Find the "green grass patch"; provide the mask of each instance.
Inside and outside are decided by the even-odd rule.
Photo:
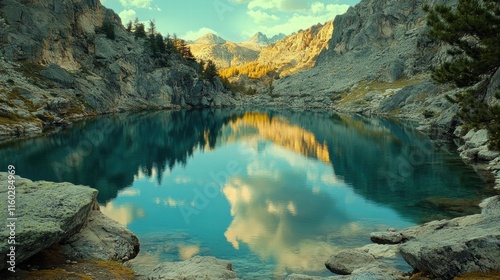
[[[339,105],[356,104],[366,104],[365,98],[366,94],[373,91],[377,91],[382,93],[390,89],[396,89],[403,88],[410,85],[420,82],[420,79],[402,79],[393,82],[371,81],[364,81],[359,83],[355,89],[348,90],[340,94],[341,97],[339,97],[335,94],[331,96],[332,101],[336,101]]]

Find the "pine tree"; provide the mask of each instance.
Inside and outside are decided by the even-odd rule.
[[[174,41],[171,37],[170,34],[167,34],[167,35],[164,42],[165,42],[165,48],[167,53],[170,54],[176,52]]]
[[[156,26],[154,20],[150,20],[149,22],[148,35],[148,39],[151,50],[153,54],[153,56],[157,56],[160,51],[159,49],[159,45],[157,44],[156,35]]]
[[[163,37],[159,32],[155,37],[157,47],[159,52],[161,53],[165,53],[166,51],[166,46],[165,41]]]
[[[143,23],[139,22],[139,20],[137,17],[134,22],[134,34],[136,38],[146,38],[147,36],[145,29],[145,27]]]
[[[128,32],[132,32],[133,26],[133,24],[131,20],[129,20],[129,21],[126,25],[126,31]]]
[[[188,61],[195,61],[195,58],[186,42],[182,39],[177,38],[175,34],[174,35],[174,44],[177,51],[181,57]]]
[[[433,77],[440,82],[453,82],[456,86],[461,87],[473,85],[485,77],[490,77],[500,65],[500,0],[459,0],[456,9],[441,5],[431,8],[427,6],[423,8],[428,12],[428,24],[431,28],[430,35],[449,44],[453,47],[448,53],[454,57],[453,61],[445,63],[435,70]]]
[[[500,150],[500,106],[489,106],[484,100],[489,82],[492,76],[500,68],[500,0],[459,0],[456,9],[441,5],[431,8],[427,6],[423,9],[428,12],[428,24],[431,28],[430,35],[439,40],[446,42],[452,47],[449,53],[453,58],[451,62],[446,62],[434,71],[433,77],[436,81],[444,83],[452,82],[458,87],[477,86],[469,89],[455,100],[460,106],[458,116],[467,127],[487,128],[490,140],[490,148]]]
[[[215,64],[212,60],[208,60],[205,67],[203,74],[204,78],[205,78],[213,82],[214,82],[216,77],[218,77],[218,74],[217,69]]]

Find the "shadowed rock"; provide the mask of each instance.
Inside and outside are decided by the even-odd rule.
[[[139,251],[139,240],[133,233],[124,226],[119,224],[99,211],[98,207],[89,214],[88,222],[82,230],[77,234],[68,239],[62,246],[63,253],[72,259],[97,259],[101,260],[126,261],[135,258]]]

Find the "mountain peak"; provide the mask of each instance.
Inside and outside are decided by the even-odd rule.
[[[217,35],[212,33],[209,33],[205,35],[194,41],[195,44],[222,44],[226,43],[226,40],[221,37]]]
[[[276,42],[286,37],[286,35],[282,33],[277,34],[270,38],[261,32],[256,32],[252,37],[252,38],[244,42],[244,43],[253,45],[261,47],[264,47]]]

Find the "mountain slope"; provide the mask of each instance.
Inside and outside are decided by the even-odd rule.
[[[228,104],[229,98],[220,82],[213,83],[202,79],[198,76],[198,71],[175,54],[170,54],[166,61],[166,65],[160,66],[147,48],[144,39],[136,38],[124,29],[118,16],[111,10],[107,9],[97,0],[40,1],[3,0],[0,6],[0,70],[0,135],[37,134],[52,126],[65,125],[73,118],[118,111],[167,108],[178,106],[206,106]],[[96,31],[102,28],[106,22],[114,28],[114,40]]]
[[[329,107],[336,110],[360,113],[395,113],[402,117],[430,123],[431,119],[423,116],[435,116],[433,126],[447,126],[443,130],[451,129],[452,120],[458,108],[445,98],[446,94],[453,96],[460,91],[451,91],[447,85],[436,85],[430,78],[430,71],[448,58],[445,47],[429,37],[425,11],[421,8],[425,5],[433,6],[439,4],[453,5],[456,0],[362,0],[359,4],[350,8],[345,14],[337,16],[334,21],[335,28],[328,46],[319,55],[313,68],[276,81],[273,86],[273,99],[264,95],[256,97],[248,102],[254,106]]]
[[[211,33],[209,33],[201,37],[194,41],[194,44],[222,44],[226,43],[226,40],[219,36]]]
[[[295,92],[305,90],[306,84],[316,83],[321,92],[327,93],[344,91],[359,81],[366,81],[377,80],[391,82],[403,78],[407,78],[426,73],[446,58],[446,52],[440,45],[429,38],[426,23],[426,14],[421,8],[426,4],[433,6],[437,3],[454,3],[454,0],[406,0],[402,1],[390,0],[363,0],[354,7],[350,8],[345,14],[337,16],[334,21],[335,28],[328,46],[320,55],[317,60],[317,67],[294,77],[285,84],[280,84],[276,89],[285,92],[291,89]],[[327,73],[330,75],[322,75],[317,77],[317,73]]]
[[[292,74],[304,69],[308,69],[313,67],[318,56],[323,49],[327,49],[329,47],[328,42],[334,29],[332,20],[323,24],[317,24],[303,31],[300,31],[285,38],[267,47],[263,48],[256,62],[261,65],[265,65],[272,64],[276,66],[281,76]]]
[[[285,37],[285,34],[279,34],[269,38],[265,35],[259,32],[250,39],[241,43],[235,43],[224,39],[217,35],[209,33],[199,38],[189,45],[193,54],[197,59],[212,60],[219,69],[243,65],[256,59],[263,48]]]
[[[192,53],[197,59],[208,60],[212,60],[218,68],[226,68],[232,66],[245,64],[249,61],[254,60],[258,55],[259,51],[239,45],[229,41],[227,41],[218,36],[211,34],[207,34],[194,42],[193,44],[189,44]]]
[[[324,24],[317,24],[307,29],[288,36],[263,48],[256,59],[244,65],[222,69],[220,72],[223,77],[232,77],[236,75],[245,75],[255,78],[261,77],[266,75],[266,71],[274,69],[281,77],[296,73],[302,70],[312,68],[315,64],[317,57],[324,49],[329,47],[328,41],[330,40],[333,29],[333,22],[329,21]],[[254,43],[258,41],[258,36],[254,36]]]

